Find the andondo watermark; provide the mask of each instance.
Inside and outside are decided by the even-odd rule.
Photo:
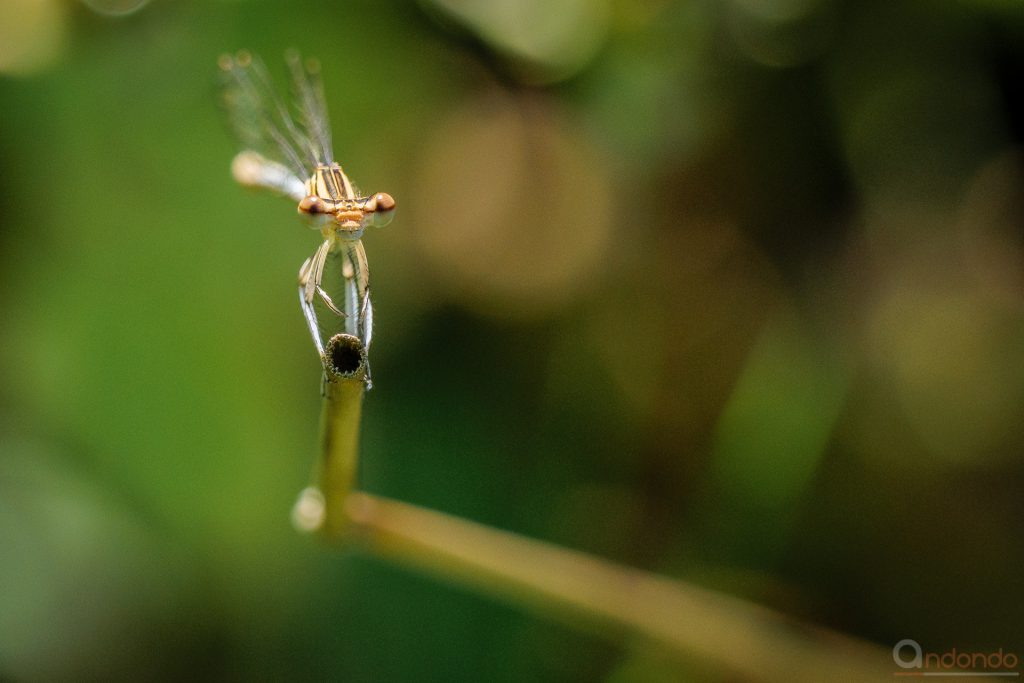
[[[1020,663],[1020,657],[1015,652],[1005,652],[1002,648],[989,652],[961,651],[955,648],[941,653],[925,651],[919,643],[912,639],[903,639],[893,647],[892,656],[895,663],[901,670],[894,672],[893,676],[940,676],[944,677],[963,676],[1019,677],[1020,673],[1017,669]]]

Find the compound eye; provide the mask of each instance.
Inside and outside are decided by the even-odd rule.
[[[367,211],[371,212],[368,216],[372,225],[376,227],[382,227],[390,223],[393,217],[396,203],[394,199],[387,193],[378,193],[370,199],[367,205]]]
[[[376,203],[376,211],[381,212],[389,212],[394,210],[396,204],[395,201],[390,194],[381,192],[383,193],[377,193],[373,198]]]
[[[298,209],[299,212],[311,215],[317,215],[327,213],[328,211],[326,204],[319,196],[311,195],[304,198],[299,202]]]

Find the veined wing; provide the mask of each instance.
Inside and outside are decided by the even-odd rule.
[[[299,203],[307,194],[306,184],[289,168],[281,163],[270,160],[252,150],[246,150],[236,155],[232,162],[232,173],[237,182],[245,186],[267,189],[289,197]]]
[[[293,179],[303,180],[310,177],[319,165],[331,164],[330,133],[318,66],[314,61],[304,66],[296,53],[289,53],[288,61],[294,83],[296,101],[293,107],[284,102],[275,89],[266,68],[259,59],[246,52],[240,52],[235,56],[223,55],[219,62],[224,78],[224,99],[231,122],[245,149],[259,156],[247,158],[250,163],[258,158],[265,171],[257,174],[255,164],[249,163],[251,172],[243,178],[279,180],[283,169],[289,171],[292,177],[285,182],[261,182],[255,183],[280,191],[284,186],[289,196],[294,186]]]
[[[330,126],[320,71],[320,62],[311,58],[303,62],[297,50],[289,50],[285,56],[291,73],[298,119],[306,132],[308,138],[313,147],[319,165],[328,166],[334,163]]]

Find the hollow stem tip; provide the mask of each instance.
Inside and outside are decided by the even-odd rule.
[[[324,366],[326,377],[328,383],[353,381],[358,382],[366,382],[368,363],[367,352],[364,344],[358,337],[348,334],[337,334],[330,338],[325,349]]]

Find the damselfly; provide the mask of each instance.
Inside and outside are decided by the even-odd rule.
[[[322,236],[324,241],[298,272],[300,305],[326,372],[328,365],[325,348],[333,333],[343,332],[357,336],[368,350],[371,341],[373,317],[367,261],[361,238],[365,227],[386,225],[392,217],[396,203],[388,193],[361,195],[333,157],[331,135],[318,63],[313,60],[302,61],[295,51],[286,56],[294,91],[294,101],[289,105],[278,95],[263,63],[244,50],[233,56],[223,55],[218,62],[225,77],[224,96],[231,120],[245,148],[233,160],[232,173],[242,185],[272,190],[298,202],[298,211]]]

